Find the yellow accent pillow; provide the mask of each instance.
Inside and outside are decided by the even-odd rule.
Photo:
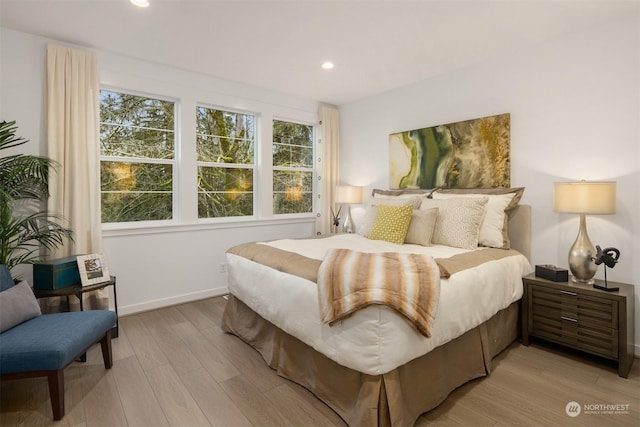
[[[382,240],[401,245],[404,241],[412,218],[413,210],[413,206],[409,205],[403,206],[399,206],[379,205],[377,211],[376,216],[368,239],[377,240]]]

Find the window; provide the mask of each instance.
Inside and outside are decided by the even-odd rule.
[[[207,218],[245,216],[254,216],[254,180],[255,136],[256,121],[254,115],[225,111],[203,107],[197,107],[196,116],[196,144],[198,175],[198,218]]]
[[[308,213],[313,211],[313,126],[277,120],[273,120],[273,214]]]
[[[167,98],[104,88],[100,93],[100,157],[102,220],[104,224],[125,223],[125,227],[133,227],[143,221],[142,226],[195,224],[199,220],[214,219],[251,220],[279,218],[285,220],[287,214],[310,219],[313,211],[314,163],[313,156],[315,139],[314,114],[294,114],[293,119],[274,119],[268,109],[262,113],[258,102],[255,112],[241,111],[199,103],[185,111],[180,110],[178,102]],[[191,130],[185,131],[179,144],[182,123],[188,123]],[[266,135],[266,140],[260,138],[261,131]]]
[[[173,181],[175,162],[175,106],[173,102],[105,90],[101,90],[100,95],[101,200],[102,206],[102,223],[141,221],[168,220],[173,219]]]

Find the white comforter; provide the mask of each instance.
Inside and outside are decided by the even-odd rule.
[[[343,366],[371,375],[383,374],[459,336],[489,319],[496,313],[521,298],[523,290],[521,277],[533,271],[525,256],[514,256],[486,263],[472,269],[465,270],[441,280],[440,298],[430,338],[424,337],[399,314],[386,307],[377,305],[371,306],[330,327],[320,322],[317,286],[314,282],[264,266],[234,254],[227,254],[229,291],[265,319]],[[309,258],[322,259],[329,248],[347,248],[364,252],[398,252],[427,253],[437,258],[446,258],[467,250],[441,246],[397,245],[381,241],[373,241],[356,234],[344,234],[322,239],[296,240],[282,240],[264,243],[287,251],[296,252]]]

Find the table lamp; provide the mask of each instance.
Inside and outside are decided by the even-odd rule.
[[[339,185],[336,189],[336,193],[335,202],[345,204],[347,205],[347,211],[345,220],[343,224],[343,232],[348,233],[352,233],[355,231],[352,219],[351,217],[349,204],[356,203],[361,203],[363,199],[362,187],[356,186]]]
[[[616,182],[594,182],[580,181],[578,182],[564,182],[554,183],[554,210],[558,212],[571,213],[576,213],[580,215],[580,226],[577,238],[570,249],[568,259],[569,267],[572,274],[572,281],[578,283],[591,284],[595,283],[594,277],[598,267],[594,261],[596,250],[589,238],[586,226],[586,215],[614,214],[616,210]]]

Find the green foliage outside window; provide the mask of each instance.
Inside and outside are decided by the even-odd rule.
[[[103,222],[125,222],[147,220],[172,219],[172,166],[161,164],[114,162],[101,161],[102,201],[102,214]]]
[[[312,170],[313,164],[313,126],[277,120],[273,121],[273,208],[275,214],[300,213],[312,212],[313,206],[313,174]]]
[[[100,111],[101,185],[102,223],[162,220],[170,220],[173,216],[173,166],[175,155],[175,103],[133,95],[102,90],[100,94]]]
[[[198,165],[198,218],[208,218],[242,216],[250,216],[254,214],[254,187],[255,129],[255,116],[251,115],[202,107],[196,109],[196,124],[197,128],[196,145]]]
[[[174,195],[174,175],[176,171],[176,106],[174,102],[105,90],[100,92],[100,126],[102,223],[165,220],[173,219]],[[254,194],[256,143],[256,115],[228,111],[198,106],[196,110],[197,199],[199,218],[217,218],[255,215]],[[273,210],[274,214],[309,213],[313,208],[313,126],[274,120],[272,153],[273,157]]]

